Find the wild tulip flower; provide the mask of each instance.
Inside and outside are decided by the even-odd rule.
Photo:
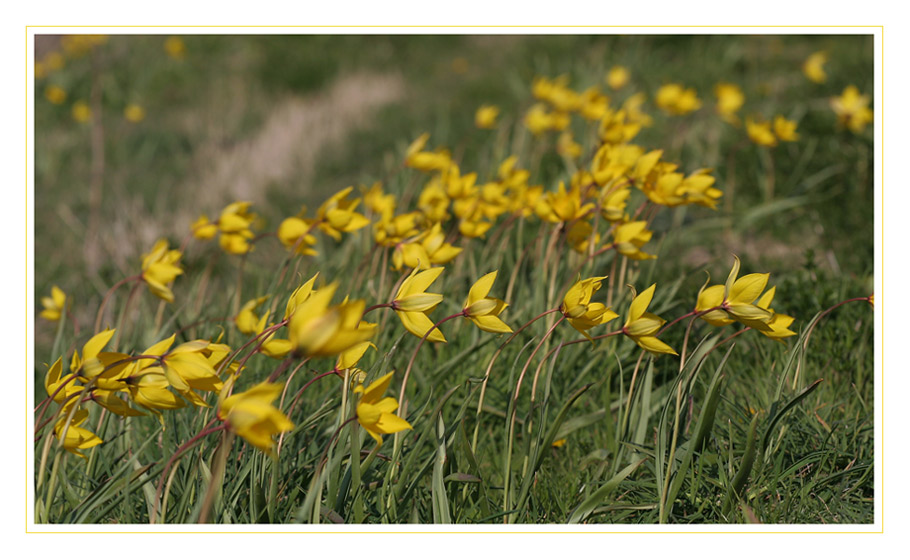
[[[376,440],[377,444],[382,444],[382,435],[397,433],[412,428],[408,422],[394,413],[398,408],[398,401],[392,397],[381,398],[390,384],[394,371],[378,379],[365,388],[361,385],[357,386],[353,392],[361,394],[356,410],[358,423]]]
[[[428,313],[433,311],[439,303],[443,302],[443,295],[425,292],[429,287],[439,276],[443,271],[444,267],[438,267],[420,272],[416,269],[407,277],[401,285],[392,304],[392,308],[397,314],[406,330],[422,339],[426,335],[428,340],[432,342],[446,342],[445,338],[439,329],[434,326],[434,322],[428,317]]]
[[[626,67],[619,65],[614,65],[609,71],[605,79],[609,87],[614,90],[622,89],[630,80],[630,72]]]
[[[271,297],[267,295],[250,300],[245,303],[234,319],[235,325],[240,332],[244,334],[257,334],[262,331],[263,325],[259,324],[267,319],[267,316],[260,317],[255,314],[256,309]]]
[[[463,315],[470,320],[482,330],[493,333],[510,333],[514,331],[498,317],[509,305],[500,299],[487,297],[499,271],[493,271],[480,278],[471,288],[463,306]]]
[[[774,133],[780,141],[791,142],[798,140],[799,135],[796,131],[797,126],[797,122],[789,120],[779,114],[775,118],[773,122]]]
[[[653,232],[647,229],[647,221],[633,221],[618,226],[613,233],[614,241],[613,245],[619,253],[633,260],[644,260],[657,258],[656,256],[641,251],[641,247],[650,241]]]
[[[169,285],[184,271],[178,263],[183,254],[178,249],[169,249],[167,240],[161,239],[155,244],[150,252],[143,255],[141,279],[148,285],[151,292],[157,297],[168,302],[173,302],[175,297]]]
[[[251,202],[239,201],[231,204],[224,208],[217,223],[220,232],[219,243],[222,249],[231,254],[242,255],[251,251],[253,246],[248,242],[255,236],[251,230],[252,224],[258,217],[250,211]]]
[[[318,277],[319,273],[318,272],[306,282],[297,288],[290,296],[287,304],[284,319],[287,319],[293,315],[294,311],[308,299],[315,291],[313,288]]]
[[[62,445],[65,450],[87,460],[87,457],[80,451],[88,449],[103,443],[99,437],[87,429],[80,427],[88,417],[88,410],[79,410],[74,415],[71,422],[67,425],[67,416],[61,417],[55,425],[54,432],[55,436],[59,441],[63,436]]]
[[[604,304],[590,301],[593,295],[601,286],[601,282],[605,277],[594,277],[579,281],[568,290],[561,305],[560,310],[570,325],[590,340],[594,341],[587,331],[594,327],[604,324],[619,316]]]
[[[775,294],[776,287],[772,287],[756,301],[756,305],[761,308],[766,309],[773,314],[772,318],[766,323],[770,330],[758,330],[761,334],[769,338],[782,342],[782,338],[793,336],[797,334],[788,328],[795,321],[794,317],[782,314],[775,313],[771,306],[772,301]]]
[[[719,83],[714,87],[714,92],[717,99],[716,110],[721,117],[728,122],[735,124],[739,121],[736,114],[743,105],[745,101],[745,97],[738,85],[729,83]]]
[[[824,66],[828,59],[828,54],[824,51],[819,51],[813,53],[807,58],[802,67],[803,72],[806,77],[813,82],[820,84],[825,82],[827,77]]]
[[[702,312],[718,307],[722,309],[709,311],[700,317],[708,323],[717,326],[722,326],[738,321],[748,326],[761,331],[767,331],[771,330],[768,324],[773,319],[773,313],[755,303],[766,287],[770,274],[752,273],[737,279],[740,268],[740,260],[735,256],[734,265],[724,285],[716,285],[702,290],[699,294],[695,311]]]
[[[126,401],[117,396],[115,391],[103,389],[92,389],[90,399],[114,414],[122,417],[141,416],[145,416],[145,413],[134,409],[129,406]]]
[[[322,357],[335,356],[357,344],[372,338],[376,331],[376,325],[360,321],[365,308],[364,300],[347,301],[335,306],[330,305],[337,287],[337,282],[316,291],[294,310],[289,323],[289,338],[295,351],[299,354],[309,357]]]
[[[570,133],[567,131],[560,134],[557,141],[556,149],[559,154],[570,159],[578,159],[582,154],[582,146],[575,141]]]
[[[41,317],[49,321],[55,322],[59,321],[65,308],[66,302],[66,295],[58,286],[54,285],[51,289],[51,296],[42,298],[41,302],[44,309],[40,313]]]
[[[226,422],[229,429],[257,448],[265,453],[273,455],[273,436],[293,429],[294,425],[286,415],[272,405],[282,392],[283,385],[263,382],[245,391],[223,399],[219,407],[218,418]]]
[[[79,100],[73,104],[71,112],[74,120],[80,123],[85,123],[92,119],[92,112],[88,104],[84,100]]]
[[[72,395],[82,392],[82,387],[75,385],[76,377],[67,381],[63,389],[59,388],[63,385],[62,364],[62,357],[56,360],[46,373],[44,384],[48,396],[54,395],[53,399],[56,404],[64,404]]]
[[[395,195],[390,193],[384,193],[381,183],[377,181],[371,186],[369,190],[363,191],[364,187],[360,187],[363,192],[363,201],[365,206],[373,214],[377,216],[389,216],[393,215],[397,204]]]
[[[354,187],[347,187],[329,198],[317,211],[316,219],[319,229],[332,237],[338,242],[341,238],[342,233],[349,233],[367,226],[370,222],[365,216],[355,211],[360,202],[360,198],[354,199],[349,198]]]
[[[666,321],[660,317],[647,311],[656,289],[656,284],[652,284],[649,288],[636,296],[631,303],[627,320],[622,330],[623,334],[629,337],[640,347],[650,352],[658,354],[670,354],[677,355],[677,352],[668,345],[657,338],[657,334]]]
[[[598,134],[601,141],[605,144],[621,144],[627,142],[636,136],[640,131],[643,125],[642,122],[634,120],[631,113],[626,109],[621,109],[617,110],[608,110],[601,120],[599,127]]]
[[[132,123],[136,123],[140,122],[145,119],[146,114],[145,110],[142,106],[132,103],[127,105],[124,109],[124,118],[128,121]]]
[[[873,111],[868,106],[870,99],[868,95],[861,95],[857,87],[853,85],[849,85],[844,90],[840,97],[831,98],[830,103],[832,110],[836,113],[840,125],[845,126],[854,133],[858,134],[862,132],[869,123],[873,122]]]
[[[566,241],[571,247],[575,251],[580,254],[587,254],[589,250],[592,241],[596,246],[600,241],[600,234],[594,231],[590,222],[582,220],[573,223],[566,235]]]
[[[413,142],[406,150],[405,165],[412,168],[425,172],[440,171],[445,171],[452,163],[451,158],[448,152],[440,149],[435,152],[430,152],[423,150],[430,136],[428,133],[424,133]]]
[[[81,358],[78,352],[74,352],[70,367],[71,372],[77,372],[81,373],[83,378],[90,379],[95,377],[102,373],[107,363],[112,363],[101,352],[113,336],[116,330],[113,329],[108,329],[97,334],[87,341],[83,347]]]
[[[661,87],[656,94],[655,101],[659,108],[672,115],[684,115],[700,108],[702,103],[698,98],[695,90],[691,88],[685,88],[681,85],[676,83],[671,83]]]
[[[202,240],[209,240],[215,237],[218,232],[218,227],[217,223],[212,223],[204,213],[191,226],[192,235],[197,239]]]
[[[297,254],[312,256],[318,255],[317,251],[312,248],[316,243],[316,238],[311,232],[314,228],[314,222],[300,217],[289,217],[281,222],[276,235],[283,245],[289,249],[294,249]]]
[[[61,87],[54,85],[49,85],[45,90],[45,98],[50,102],[55,105],[59,105],[65,102],[66,98],[66,92]]]
[[[776,146],[778,140],[772,131],[772,125],[770,122],[755,120],[748,116],[745,121],[747,134],[750,140],[756,144],[761,146],[772,147]]]
[[[492,105],[483,105],[475,112],[475,127],[482,129],[491,129],[495,128],[497,118],[500,112],[499,107]]]

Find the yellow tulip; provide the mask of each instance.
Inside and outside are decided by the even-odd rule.
[[[653,284],[646,290],[635,297],[631,303],[627,320],[623,328],[623,333],[630,338],[640,347],[648,351],[659,354],[663,353],[677,355],[676,351],[657,338],[657,334],[666,321],[655,314],[646,311],[652,299],[657,285]]]
[[[498,317],[509,305],[500,299],[487,297],[499,271],[493,271],[480,278],[471,288],[463,306],[463,314],[482,330],[493,333],[510,333],[514,331]]]
[[[264,382],[257,385],[244,392],[235,394],[222,400],[217,416],[226,422],[229,429],[257,448],[266,453],[272,454],[273,436],[293,429],[294,425],[286,415],[272,405],[281,393],[283,385]]]
[[[55,322],[59,321],[65,308],[66,302],[66,295],[58,286],[54,285],[51,289],[51,297],[42,297],[41,301],[44,309],[40,313],[41,317],[49,321]]]
[[[590,301],[596,291],[600,289],[601,283],[607,276],[602,277],[594,277],[579,281],[568,290],[559,309],[570,325],[590,340],[594,341],[587,331],[594,327],[604,324],[616,318],[618,315],[602,303],[594,303]]]
[[[444,267],[438,267],[420,272],[416,269],[406,278],[400,287],[392,304],[392,309],[395,310],[405,329],[421,339],[425,336],[432,342],[446,342],[445,338],[439,329],[434,326],[434,322],[428,317],[428,313],[434,310],[438,304],[443,301],[443,295],[425,292],[429,287],[439,276],[443,271]]]
[[[392,434],[413,428],[407,421],[394,414],[398,407],[398,401],[392,397],[382,398],[391,381],[394,371],[378,379],[365,388],[361,385],[357,386],[353,392],[362,394],[356,408],[357,419],[360,425],[375,439],[378,444],[382,443],[382,434]]]

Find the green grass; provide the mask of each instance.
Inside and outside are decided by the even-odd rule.
[[[631,400],[628,393],[640,351],[630,341],[614,339],[565,347],[541,368],[540,401],[531,408],[527,383],[516,408],[517,430],[510,455],[507,418],[517,376],[548,325],[545,318],[505,348],[490,378],[483,415],[476,414],[479,385],[495,348],[504,342],[460,319],[442,326],[448,345],[423,345],[409,383],[407,417],[414,429],[386,439],[378,454],[356,423],[342,429],[318,484],[313,483],[320,456],[344,418],[338,380],[319,380],[306,391],[277,463],[237,438],[208,437],[180,461],[171,480],[165,520],[170,523],[199,522],[205,496],[214,487],[211,521],[229,523],[333,522],[362,523],[567,523],[871,523],[873,519],[873,315],[865,302],[847,304],[820,320],[803,352],[801,341],[816,313],[873,290],[872,137],[837,130],[826,100],[852,82],[869,93],[873,78],[871,38],[858,36],[472,37],[230,37],[186,36],[187,56],[178,62],[163,54],[163,37],[114,37],[92,56],[76,59],[36,87],[36,290],[39,297],[57,283],[71,296],[79,335],[68,324],[59,341],[46,321],[36,325],[36,363],[56,360],[52,347],[82,349],[102,296],[113,283],[139,271],[140,233],[167,235],[177,245],[186,231],[173,226],[174,216],[216,215],[230,197],[200,208],[186,187],[206,173],[212,146],[228,149],[256,136],[275,107],[287,100],[323,96],[339,79],[365,72],[400,76],[403,94],[345,132],[341,142],[323,147],[308,173],[264,185],[256,209],[267,232],[306,203],[311,209],[339,188],[382,180],[387,192],[414,194],[426,178],[401,166],[405,146],[422,132],[431,132],[431,146],[449,146],[464,172],[477,171],[482,181],[492,178],[499,162],[517,148],[535,183],[551,189],[572,176],[552,149],[555,136],[535,143],[521,126],[534,76],[568,74],[574,90],[600,84],[608,67],[620,63],[633,70],[631,86],[611,96],[615,101],[673,80],[697,89],[704,106],[696,114],[669,118],[648,103],[655,122],[633,141],[649,149],[660,148],[686,172],[711,166],[725,195],[716,212],[694,207],[661,211],[654,223],[656,260],[630,266],[624,281],[639,289],[659,284],[650,310],[670,320],[690,311],[708,270],[714,283],[723,282],[735,252],[748,272],[771,272],[777,310],[795,317],[799,335],[780,345],[750,332],[708,354],[685,368],[677,443],[670,461],[680,361],[670,356],[641,360]],[[175,283],[176,300],[156,323],[159,301],[142,292],[122,330],[119,350],[136,352],[200,320],[231,316],[235,302],[272,292],[281,310],[289,291],[318,270],[323,280],[341,280],[339,292],[379,303],[399,275],[357,277],[370,269],[369,238],[361,231],[340,245],[323,239],[318,258],[295,261],[279,289],[269,292],[286,254],[274,238],[265,238],[244,263],[242,294],[235,293],[239,258],[221,254],[216,245],[191,244],[183,261],[187,274]],[[165,412],[165,430],[151,417],[123,420],[93,413],[89,422],[106,441],[83,462],[51,447],[47,467],[61,459],[47,519],[53,522],[146,523],[165,461],[212,418],[210,410]],[[433,318],[457,312],[472,282],[489,270],[501,271],[491,295],[503,297],[511,274],[517,275],[507,322],[515,328],[560,300],[578,261],[563,255],[554,288],[545,278],[540,247],[518,264],[521,249],[545,229],[530,220],[503,252],[473,240],[433,287],[447,296]],[[800,142],[762,150],[713,114],[712,86],[721,80],[740,84],[748,99],[740,114],[785,115],[799,120]],[[105,130],[104,190],[94,260],[90,258],[92,130],[69,119],[69,102],[90,97],[92,86],[101,88]],[[401,375],[417,343],[389,310],[379,310],[377,348],[360,363],[372,378],[397,369],[389,395],[397,395]],[[178,339],[219,338],[235,349],[248,340],[226,321],[190,326]],[[825,49],[830,55],[828,83],[816,85],[805,80],[799,67],[809,53]],[[690,356],[735,332],[698,323],[687,342]],[[483,102],[503,107],[499,131],[475,130],[472,113]],[[289,397],[333,361],[310,361],[289,381]],[[255,355],[242,389],[267,376],[278,362]],[[59,108],[40,97],[46,82],[62,84],[70,98]],[[147,120],[131,125],[119,115],[131,100],[146,107]],[[683,346],[685,321],[660,337],[678,350]],[[584,268],[583,276],[614,274],[608,257]],[[624,321],[629,292],[618,284],[613,307]],[[543,351],[578,336],[563,323]],[[108,304],[113,327],[128,295],[123,289]],[[218,485],[218,445],[229,445],[223,482]],[[43,398],[44,366],[35,371],[37,402]],[[700,421],[706,429],[703,446],[693,451]],[[794,398],[799,400],[771,426],[776,414]],[[739,474],[747,454],[755,456],[748,473]],[[350,458],[362,445],[362,465]]]

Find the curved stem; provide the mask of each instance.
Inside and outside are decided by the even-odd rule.
[[[213,433],[223,430],[227,427],[226,423],[212,427],[212,424],[218,420],[217,415],[197,434],[181,446],[171,457],[165,465],[160,477],[150,515],[150,524],[155,524],[159,502],[163,488],[164,482],[170,469],[173,464],[181,455],[187,451],[197,442],[204,437]]]
[[[520,333],[532,324],[541,318],[549,314],[560,311],[558,307],[541,313],[523,325],[510,336],[494,353],[487,367],[481,387],[476,415],[477,419],[472,440],[472,453],[476,453],[480,422],[479,418],[482,412],[483,405],[487,386],[493,366],[504,348]]]
[[[420,340],[411,357],[404,374],[399,396],[399,404],[400,408],[399,415],[403,417],[406,413],[406,407],[404,401],[406,387],[410,372],[416,359],[418,353],[423,344],[431,333],[437,330],[439,326],[449,320],[459,317],[465,316],[465,312],[461,311],[457,313],[444,318],[433,325],[424,335]]]
[[[105,308],[110,298],[116,290],[118,288],[132,281],[141,281],[141,275],[137,275],[135,276],[127,277],[116,283],[109,289],[103,298],[98,310],[94,327],[94,332],[97,333],[99,332]]]

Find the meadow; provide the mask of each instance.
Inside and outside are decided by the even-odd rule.
[[[873,522],[874,462],[872,38],[859,36],[324,36],[67,36],[36,39],[35,210],[36,361],[34,402],[36,523],[110,523],[832,524]]]

